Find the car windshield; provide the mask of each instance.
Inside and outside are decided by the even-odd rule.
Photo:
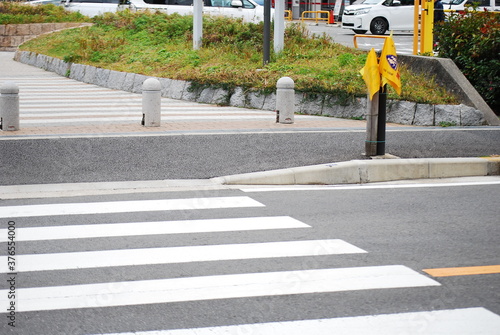
[[[463,0],[445,0],[441,2],[444,4],[454,5],[458,5],[465,1]]]

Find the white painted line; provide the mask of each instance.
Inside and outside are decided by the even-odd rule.
[[[472,308],[403,313],[337,318],[250,324],[214,327],[155,331],[118,333],[104,335],[224,335],[247,334],[298,335],[310,334],[319,335],[352,335],[365,334],[376,335],[399,334],[415,334],[438,335],[450,334],[457,335],[497,334],[500,327],[500,317],[485,308]]]
[[[130,93],[119,90],[115,90],[107,88],[102,87],[97,85],[74,82],[68,82],[66,83],[56,83],[60,85],[57,88],[53,86],[45,86],[42,82],[39,86],[29,85],[21,85],[21,87],[25,87],[28,92],[37,91],[58,91],[62,92],[74,90],[73,91],[79,90],[86,91],[116,92],[122,94],[126,94]],[[51,81],[53,80],[45,82],[48,83],[53,82]]]
[[[71,118],[63,119],[65,118],[43,119],[25,119],[21,118],[21,124],[48,124],[55,123],[62,124],[60,123],[91,122],[116,121],[139,121],[142,117],[142,113],[136,113],[136,117],[95,117]],[[270,115],[266,116],[242,115],[233,116],[231,115],[218,115],[216,116],[169,116],[166,120],[180,121],[187,120],[193,120],[208,121],[213,120],[217,121],[222,120],[272,120],[274,116]]]
[[[152,200],[130,201],[99,202],[87,203],[65,203],[34,205],[12,206],[0,206],[0,218],[7,218],[43,216],[95,214],[136,212],[186,210],[226,208],[249,207],[264,207],[264,205],[248,197],[227,197],[172,199]]]
[[[49,113],[39,111],[42,109],[37,107],[35,111],[28,111],[25,109],[21,115],[21,117],[55,117],[66,116],[89,116],[107,114],[130,115],[137,115],[138,113],[142,115],[140,111],[140,105],[138,105],[139,110],[133,111],[123,111],[123,105],[120,105],[114,108],[103,108],[103,104],[98,107],[86,108],[82,109],[80,105],[78,108],[67,108],[71,105],[61,105],[56,108],[51,107],[46,109],[52,111]],[[221,114],[222,115],[260,115],[265,116],[274,115],[273,113],[259,112],[250,112],[238,110],[224,109],[216,109],[184,107],[183,108],[171,107],[167,106],[160,111],[166,115],[209,115],[209,116]],[[110,104],[111,107],[118,105],[116,104]],[[57,113],[56,109],[61,109],[61,111]],[[133,106],[127,105],[126,107],[132,108]]]
[[[136,94],[113,91],[101,92],[97,91],[91,92],[87,92],[79,90],[68,92],[64,92],[64,95],[59,94],[59,99],[66,100],[72,98],[78,100],[87,100],[93,97],[98,100],[108,98],[112,100],[120,98],[138,100],[142,100],[142,96],[140,94]],[[22,97],[20,100],[21,105],[26,101],[47,101],[49,98],[54,100],[58,100],[58,91],[50,92],[33,92],[30,94],[23,94],[27,92],[23,92]]]
[[[31,114],[29,118],[21,117],[21,123],[29,125],[30,124],[70,123],[81,122],[92,122],[115,121],[137,121],[141,119],[142,115],[140,112],[135,113],[136,116],[126,117],[128,116],[106,117],[107,109],[102,109],[101,117],[92,117],[70,118],[34,119],[35,115]],[[165,120],[178,121],[189,121],[194,120],[209,121],[232,120],[273,120],[274,116],[273,114],[260,114],[250,115],[246,114],[236,115],[223,115],[224,114],[221,110],[218,114],[222,114],[220,115],[172,115],[165,118]],[[315,119],[315,116],[303,116],[296,116],[301,119]],[[94,116],[100,114],[91,114]],[[125,113],[120,114],[124,115]]]
[[[418,184],[385,184],[381,185],[363,184],[348,185],[344,186],[343,185],[311,186],[288,186],[256,187],[240,188],[240,190],[247,193],[266,192],[293,191],[327,191],[350,190],[384,189],[414,188],[441,187],[475,186],[494,185],[499,185],[500,181],[492,181],[478,182],[472,181],[470,182],[461,182],[439,183],[427,183],[423,182]]]
[[[208,276],[140,281],[133,281],[32,288],[18,288],[17,312],[121,306],[220,299],[266,296],[273,296],[375,289],[432,286],[441,286],[437,282],[404,266],[398,265],[385,266],[306,270]],[[8,305],[7,296],[8,290],[0,290],[0,306]],[[1,313],[6,313],[6,309],[1,309]]]
[[[16,272],[64,270],[88,268],[94,268],[159,264],[166,264],[231,260],[310,256],[350,254],[367,252],[342,240],[334,239],[328,240],[294,241],[258,243],[198,246],[189,246],[162,248],[129,249],[79,252],[44,254],[16,255]],[[0,264],[6,264],[0,268],[0,273],[9,273],[7,256],[0,256]]]
[[[29,111],[26,108],[21,115],[21,118],[32,117],[36,117],[40,118],[44,117],[79,116],[88,116],[112,114],[123,115],[142,115],[140,110],[141,106],[137,105],[139,109],[135,111],[124,111],[123,106],[115,106],[118,104],[110,104],[104,108],[104,105],[99,104],[99,107],[86,107],[82,109],[80,105],[78,108],[67,108],[71,105],[61,105],[56,108],[51,107],[46,109],[52,111],[49,113],[39,111],[43,108],[36,107],[36,111]],[[216,109],[201,108],[197,109],[190,107],[179,108],[167,106],[161,110],[162,115],[201,115],[209,115],[209,116],[221,114],[222,115],[260,115],[265,116],[274,115],[273,113],[240,111],[236,110]],[[127,105],[126,107],[131,109],[136,106]],[[61,109],[61,111],[57,113],[56,109]]]
[[[253,230],[285,229],[298,228],[310,228],[310,226],[296,219],[286,216],[270,217],[231,218],[221,219],[191,220],[169,221],[143,222],[79,225],[36,227],[16,228],[16,241],[35,241],[88,238],[105,237],[138,236],[168,234],[179,234],[209,232],[244,231]],[[8,233],[6,229],[0,229],[0,242],[7,242]]]

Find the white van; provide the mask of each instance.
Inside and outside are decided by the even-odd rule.
[[[488,0],[442,0],[443,6],[445,10],[453,10],[460,11],[464,10],[466,6],[477,6],[477,10],[488,11],[500,11],[500,0],[492,0],[494,1]]]
[[[203,14],[212,15],[218,15],[238,18],[242,18],[247,22],[259,22],[264,20],[264,7],[253,0],[203,0]],[[129,0],[130,2],[131,10],[142,10],[147,9],[160,10],[168,14],[177,13],[184,15],[193,15],[193,0]]]
[[[84,15],[91,16],[99,15],[105,12],[115,12],[125,8],[129,8],[133,11],[150,9],[151,10],[159,10],[168,14],[177,13],[183,15],[193,15],[193,0],[63,0],[61,4],[71,11],[78,11]],[[248,22],[259,22],[264,20],[264,7],[260,5],[253,0],[203,0],[203,14],[212,15],[218,15],[241,18]],[[273,15],[273,10],[270,14]]]
[[[363,34],[369,31],[373,34],[382,35],[387,31],[413,31],[414,27],[414,0],[362,0],[352,5],[346,7],[342,16],[342,28],[347,29],[351,29],[358,34]]]
[[[79,12],[84,15],[92,17],[98,15],[100,15],[106,12],[115,12],[121,8],[128,8],[129,5],[123,1],[117,0],[62,0],[60,4],[68,10],[72,11]]]

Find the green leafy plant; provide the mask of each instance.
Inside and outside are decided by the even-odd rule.
[[[498,115],[500,115],[500,15],[496,13],[480,11],[464,11],[466,12],[451,15],[447,21],[435,27],[436,35],[438,42],[438,52],[440,57],[444,57],[452,59],[479,93],[494,111]]]

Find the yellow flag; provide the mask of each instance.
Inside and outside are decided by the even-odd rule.
[[[382,77],[382,85],[389,84],[395,89],[398,94],[401,94],[401,84],[399,67],[397,59],[396,49],[391,35],[390,37],[386,38],[384,44],[381,55],[380,60],[379,66]]]
[[[361,74],[367,86],[370,98],[370,100],[372,99],[374,94],[379,91],[380,87],[380,77],[379,66],[377,60],[377,56],[374,49],[372,48],[369,53],[364,67],[360,71]]]

